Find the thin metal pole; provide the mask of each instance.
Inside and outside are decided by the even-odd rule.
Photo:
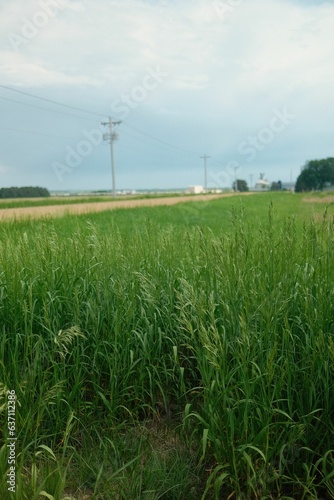
[[[200,158],[204,160],[204,186],[206,192],[207,190],[207,159],[212,158],[209,156],[205,155],[201,157]]]
[[[109,126],[109,138],[107,133],[106,141],[107,140],[109,140],[110,144],[111,161],[112,183],[112,192],[114,197],[116,197],[116,185],[115,164],[114,151],[113,144],[114,142],[117,138],[116,134],[114,134],[113,129],[113,125],[118,125],[122,122],[120,121],[113,121],[111,117],[109,117],[109,121],[107,122],[102,122],[103,127],[104,126]]]
[[[237,174],[237,170],[239,169],[239,166],[235,166],[231,168],[235,169],[234,170],[235,178],[235,189],[234,189],[236,193],[238,190]]]
[[[113,197],[116,197],[116,184],[115,167],[114,150],[113,145],[114,141],[113,136],[113,131],[112,126],[113,128],[113,123],[111,117],[109,117],[110,140],[111,163],[112,177],[112,183]]]

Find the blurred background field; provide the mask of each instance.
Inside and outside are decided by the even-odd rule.
[[[69,215],[53,221],[53,227],[63,235],[70,235],[76,227],[85,231],[85,222],[92,222],[98,231],[107,232],[116,224],[124,232],[136,230],[148,220],[164,227],[170,224],[174,227],[185,228],[196,226],[209,228],[215,232],[232,228],[230,215],[232,207],[244,207],[246,219],[256,224],[266,221],[269,203],[273,203],[274,212],[281,221],[286,217],[294,217],[297,228],[301,228],[304,222],[308,221],[312,216],[321,221],[325,208],[329,214],[334,214],[334,192],[298,194],[292,194],[288,192],[274,192],[256,194],[241,197],[223,198],[207,202],[191,201],[174,206],[148,207],[141,207],[134,209],[117,209],[100,213],[94,213],[79,215]],[[0,231],[4,228],[10,228],[11,232],[27,231],[30,226],[33,231],[44,225],[43,220],[30,220],[27,216],[23,221],[17,217],[14,224],[3,221],[0,227]],[[91,203],[116,200],[112,198],[108,199],[92,197],[80,198],[65,198],[53,200],[59,204],[69,204],[81,202]],[[36,200],[37,206],[47,206],[49,199]],[[31,200],[25,200],[23,206],[30,206]],[[11,201],[10,203],[20,203],[22,201]],[[5,202],[0,201],[0,206]]]

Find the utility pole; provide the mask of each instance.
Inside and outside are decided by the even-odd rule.
[[[204,183],[205,191],[207,191],[207,160],[212,157],[208,156],[205,154],[206,155],[199,157],[204,160]]]
[[[234,169],[235,185],[234,187],[236,188],[234,189],[236,193],[238,190],[237,175],[237,171],[239,168],[239,166],[233,166],[232,168]]]
[[[109,121],[100,123],[104,126],[108,126],[109,128],[109,133],[105,133],[103,136],[103,139],[110,142],[111,163],[112,177],[112,186],[113,196],[116,197],[116,187],[115,168],[114,153],[113,144],[118,138],[118,134],[114,132],[113,131],[113,125],[117,125],[121,124],[121,121],[113,121],[111,117],[109,117]]]

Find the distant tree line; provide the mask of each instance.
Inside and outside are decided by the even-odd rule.
[[[272,182],[271,187],[270,186],[271,191],[281,191],[282,189],[282,183],[279,179],[279,181],[275,182],[277,181]]]
[[[237,179],[236,182],[234,180],[232,187],[234,191],[242,192],[246,192],[250,190],[249,189],[246,181],[241,179]],[[236,188],[237,185],[237,190]]]
[[[328,159],[317,160],[313,160],[306,163],[301,172],[297,180],[295,189],[297,193],[298,192],[316,190],[323,190],[324,187],[330,186],[334,184],[334,158],[326,158]]]
[[[0,188],[0,199],[9,198],[30,198],[49,197],[50,195],[49,191],[45,188],[39,187],[12,187],[8,188]]]

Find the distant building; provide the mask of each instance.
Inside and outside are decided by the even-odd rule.
[[[219,194],[224,192],[225,191],[221,188],[208,188],[207,191],[208,193],[213,194]],[[226,189],[225,190],[226,192]]]
[[[257,181],[253,189],[253,191],[269,191],[270,189],[270,184],[268,180],[262,178]]]
[[[196,186],[189,186],[187,189],[187,193],[190,194],[200,194],[204,192],[204,190],[203,186],[199,185],[194,185]]]

